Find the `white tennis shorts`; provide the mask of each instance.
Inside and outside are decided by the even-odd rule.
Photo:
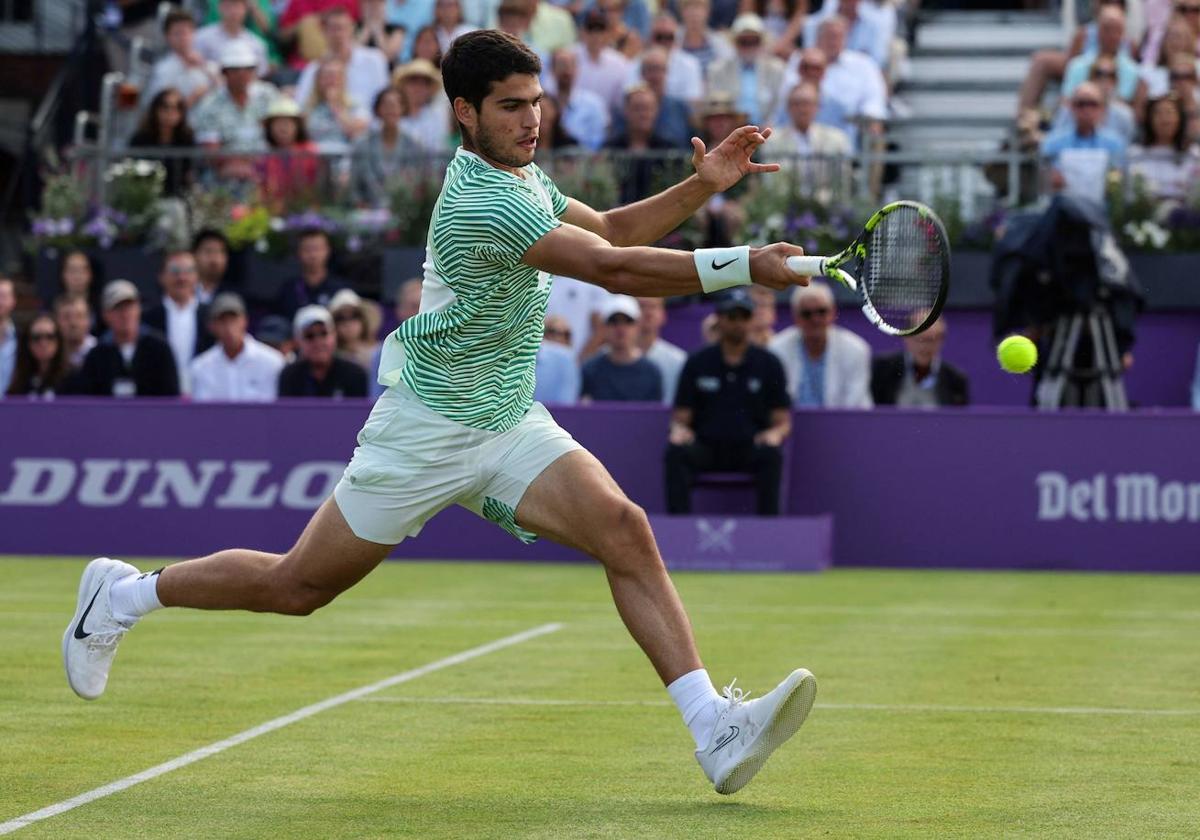
[[[527,544],[537,537],[515,524],[515,511],[528,486],[558,457],[582,447],[557,424],[541,403],[535,403],[518,425],[502,433],[475,429],[448,419],[424,405],[403,383],[387,389],[377,402],[358,437],[358,446],[333,495],[351,530],[362,539],[391,546],[418,534],[426,521],[451,504],[457,504],[496,524]]]

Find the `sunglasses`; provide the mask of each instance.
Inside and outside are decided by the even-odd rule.
[[[635,323],[633,319],[627,316],[618,314],[610,317],[606,322],[609,325],[631,325]]]
[[[1114,70],[1094,70],[1091,74],[1092,79],[1117,79],[1117,72]]]
[[[722,317],[728,320],[735,321],[747,321],[752,317],[752,313],[742,309],[734,309],[726,312],[717,313]]]
[[[1097,108],[1101,107],[1101,102],[1094,100],[1077,100],[1072,103],[1074,108]]]
[[[1186,14],[1200,14],[1200,5],[1178,5],[1176,8],[1179,13]]]
[[[653,35],[654,42],[659,43],[673,43],[675,40],[675,33],[661,32]]]
[[[314,341],[328,337],[330,333],[325,329],[321,329],[319,330],[315,330],[303,333],[302,338],[307,341]]]
[[[1185,81],[1195,81],[1197,77],[1195,73],[1181,72],[1174,72],[1176,73],[1171,73],[1169,77],[1172,82]]]
[[[816,71],[825,69],[825,65],[817,63],[802,61],[799,66],[800,71]]]
[[[742,48],[751,48],[760,46],[762,42],[761,38],[754,37],[756,38],[738,38],[735,42],[737,47]]]
[[[589,23],[584,26],[584,32],[598,33],[607,31],[607,25],[604,23]]]
[[[825,317],[830,313],[830,309],[827,307],[817,307],[819,308],[801,309],[798,312],[799,317],[803,319],[811,319],[817,317]]]
[[[31,333],[28,340],[32,343],[49,342],[58,341],[57,336],[52,332],[40,332],[36,333]]]
[[[566,339],[569,340],[571,336],[571,331],[560,329],[546,329],[544,333],[545,337]]]

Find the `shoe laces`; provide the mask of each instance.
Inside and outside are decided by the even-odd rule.
[[[87,650],[90,658],[101,658],[109,655],[122,639],[128,630],[122,627],[112,631],[94,633],[87,639]]]
[[[729,703],[730,708],[740,705],[748,699],[751,693],[750,691],[743,691],[743,689],[736,687],[737,678],[734,678],[729,685],[722,688],[722,695]]]

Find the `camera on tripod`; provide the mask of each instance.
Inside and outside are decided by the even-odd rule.
[[[1135,341],[1135,321],[1145,302],[1141,287],[1113,236],[1103,206],[1078,196],[1058,195],[1047,206],[1013,215],[994,250],[990,281],[995,294],[993,332],[997,338],[1015,332],[1032,332],[1039,344],[1039,366],[1035,369],[1036,387],[1033,402],[1042,409],[1083,406],[1122,410],[1129,407],[1122,379],[1123,359]]]

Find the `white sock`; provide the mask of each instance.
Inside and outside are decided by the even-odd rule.
[[[706,747],[711,737],[712,731],[725,701],[716,691],[706,670],[698,669],[681,676],[667,686],[667,691],[678,708],[696,743],[698,750]]]
[[[156,588],[159,575],[163,569],[159,569],[152,572],[127,576],[113,583],[109,593],[110,607],[115,618],[126,623],[131,623],[145,614],[164,607],[158,598]]]

